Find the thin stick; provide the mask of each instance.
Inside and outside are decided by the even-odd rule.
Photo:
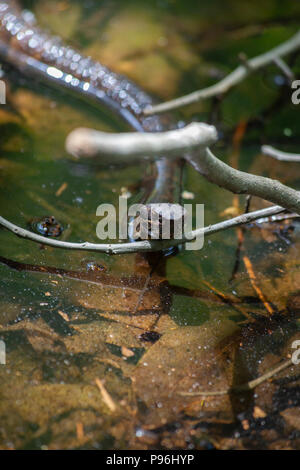
[[[241,82],[252,73],[268,65],[278,58],[282,57],[296,50],[300,47],[300,30],[294,36],[285,42],[265,53],[248,60],[246,64],[242,64],[227,76],[216,84],[201,90],[199,90],[185,96],[151,107],[147,107],[144,111],[145,115],[157,114],[179,108],[206,99],[224,94],[234,86]]]
[[[237,229],[238,242],[235,255],[235,262],[230,280],[228,281],[231,282],[235,279],[240,265],[240,261],[241,255],[242,250],[245,237],[245,227],[242,227]],[[251,196],[247,196],[246,199],[246,203],[244,213],[248,213],[249,211],[250,206]]]
[[[258,378],[251,381],[245,383],[239,386],[231,387],[225,390],[215,391],[209,391],[187,392],[178,392],[179,395],[188,397],[207,396],[223,396],[228,394],[232,392],[235,393],[252,390],[262,383],[269,379],[281,371],[294,364],[291,359],[288,359],[275,368],[270,370]]]
[[[233,140],[233,151],[232,155],[230,159],[230,165],[236,169],[238,169],[239,165],[239,161],[241,146],[247,127],[247,121],[241,120],[238,125],[234,133]],[[235,264],[232,275],[231,280],[232,281],[236,272],[237,272],[239,265],[241,248],[243,243],[244,237],[244,227],[237,227],[237,235],[238,243],[236,251],[236,259]],[[239,196],[234,194],[233,201],[233,205],[239,214]],[[246,199],[247,201],[244,212],[249,212],[249,198],[252,197],[248,195]]]
[[[272,315],[274,314],[274,310],[271,305],[269,301],[268,301],[260,288],[257,283],[256,277],[254,271],[253,266],[248,256],[244,255],[243,257],[243,261],[250,279],[251,284],[253,288],[269,314]]]
[[[129,243],[107,244],[96,244],[87,242],[81,243],[75,243],[56,240],[44,237],[17,226],[4,218],[0,216],[0,225],[13,233],[18,237],[30,240],[36,243],[62,249],[98,252],[106,253],[110,255],[154,251],[158,251],[190,241],[203,234],[208,236],[221,231],[254,221],[263,217],[268,217],[272,215],[284,212],[284,208],[280,206],[272,206],[268,208],[241,215],[237,217],[214,224],[207,227],[195,230],[186,235],[182,240],[167,240],[163,241],[153,240],[148,240]]]
[[[292,80],[294,80],[295,76],[293,72],[285,61],[279,57],[276,57],[274,60],[275,65],[277,66],[287,79],[291,85]]]
[[[271,146],[270,146],[265,145],[261,147],[261,150],[264,155],[267,155],[272,157],[277,160],[282,161],[291,162],[295,162],[299,163],[300,161],[300,155],[298,154],[290,153],[281,151]]]
[[[223,300],[223,302],[231,305],[231,307],[246,317],[248,321],[252,321],[253,317],[242,307],[238,304],[236,303],[232,303],[232,298],[220,291],[210,284],[208,281],[202,280],[201,282],[208,287],[211,291],[215,293],[215,295]]]
[[[115,412],[117,408],[116,404],[115,403],[110,395],[106,389],[103,383],[99,378],[96,378],[95,381],[96,385],[98,388],[102,396],[102,398],[104,402],[110,410],[111,412]]]

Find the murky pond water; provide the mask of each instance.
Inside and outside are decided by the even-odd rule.
[[[6,345],[6,365],[0,365],[0,448],[107,449],[300,448],[300,388],[298,366],[289,367],[251,391],[220,396],[183,397],[179,392],[223,390],[254,379],[289,356],[293,340],[300,339],[299,242],[300,224],[295,220],[226,231],[207,239],[201,251],[184,251],[163,260],[155,270],[149,283],[150,264],[155,259],[132,255],[110,256],[42,247],[0,229],[0,338]],[[23,7],[34,11],[40,24],[116,71],[127,75],[160,100],[166,100],[214,83],[239,64],[238,55],[242,51],[251,57],[271,48],[293,35],[299,27],[300,11],[298,2],[259,1],[229,2],[225,8],[223,1],[104,1],[30,0],[22,2]],[[97,206],[105,202],[117,204],[120,193],[128,190],[135,199],[144,169],[143,165],[113,167],[101,162],[74,159],[65,152],[65,139],[70,131],[81,126],[114,132],[127,129],[119,119],[103,110],[80,102],[77,98],[39,83],[4,65],[3,77],[8,86],[7,105],[0,107],[0,214],[26,229],[46,217],[54,216],[62,229],[60,240],[96,242]],[[261,143],[267,143],[300,153],[299,109],[291,103],[289,86],[278,68],[271,66],[245,81],[222,100],[212,100],[191,106],[179,114],[180,119],[202,121],[216,124],[222,138],[214,149],[218,156],[239,169],[279,179],[286,184],[299,188],[300,168],[297,164],[273,161],[260,153]],[[193,203],[205,203],[205,225],[244,211],[245,200],[211,184],[186,165],[184,177],[184,190],[194,194]],[[287,58],[296,76],[300,73],[300,57],[295,54]],[[252,198],[251,209],[264,207],[266,203]],[[239,241],[244,238],[238,255]]]

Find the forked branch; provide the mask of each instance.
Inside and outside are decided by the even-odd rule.
[[[248,77],[252,73],[272,63],[276,62],[276,60],[300,48],[300,30],[294,36],[285,42],[267,52],[248,60],[243,64],[239,66],[222,80],[215,84],[206,88],[196,91],[184,96],[152,107],[147,107],[144,111],[144,115],[149,115],[161,113],[172,110],[216,96],[222,95],[229,91],[234,86],[238,84]]]

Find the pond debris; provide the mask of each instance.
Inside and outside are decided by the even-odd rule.
[[[260,407],[256,406],[254,406],[253,413],[253,417],[256,419],[261,418],[265,418],[267,415]]]
[[[239,215],[240,215],[240,211],[238,207],[234,206],[230,206],[228,207],[220,213],[220,216],[224,217],[226,216],[231,217],[235,217]]]
[[[86,271],[89,272],[105,272],[107,268],[103,265],[92,261],[86,263]]]
[[[70,320],[69,316],[64,312],[60,310],[58,310],[58,314],[66,321],[69,322]]]
[[[252,263],[251,262],[248,256],[244,255],[243,257],[243,261],[244,263],[250,279],[251,284],[264,306],[267,311],[270,315],[274,315],[274,310],[270,303],[266,298],[264,294],[258,285]]]
[[[192,192],[185,190],[184,190],[181,195],[181,196],[183,199],[192,200],[195,198],[195,194]]]
[[[186,392],[177,392],[181,396],[188,396],[192,397],[199,396],[221,396],[229,394],[233,392],[234,393],[245,392],[243,391],[251,390],[255,388],[262,383],[271,378],[278,373],[283,370],[290,366],[294,365],[291,359],[289,359],[278,365],[278,366],[259,377],[258,378],[243,384],[229,388],[225,390],[215,391],[208,391]]]
[[[154,343],[159,340],[159,339],[161,336],[160,334],[154,331],[146,331],[146,332],[141,334],[139,337],[142,341]]]
[[[102,398],[105,403],[110,410],[110,411],[115,412],[117,409],[117,407],[115,403],[110,395],[106,389],[103,383],[103,381],[96,377],[95,382],[97,386],[100,391]]]
[[[85,439],[83,423],[81,422],[77,422],[76,425],[76,431],[77,437],[79,441],[84,441]]]
[[[250,425],[248,420],[246,419],[245,419],[241,421],[242,426],[245,431],[249,430],[250,429]]]
[[[63,192],[67,189],[68,185],[68,183],[64,182],[59,188],[56,192],[55,195],[58,197],[60,197]]]
[[[159,441],[159,435],[156,433],[150,430],[142,428],[143,427],[137,427],[135,431],[135,434],[140,443],[141,442],[142,442],[147,445],[157,445]]]
[[[132,357],[134,356],[134,352],[130,349],[124,346],[122,346],[121,349],[122,356],[124,356],[126,358]]]

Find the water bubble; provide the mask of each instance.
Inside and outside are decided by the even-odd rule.
[[[283,130],[283,134],[288,137],[292,136],[292,130],[290,128],[286,128]]]

